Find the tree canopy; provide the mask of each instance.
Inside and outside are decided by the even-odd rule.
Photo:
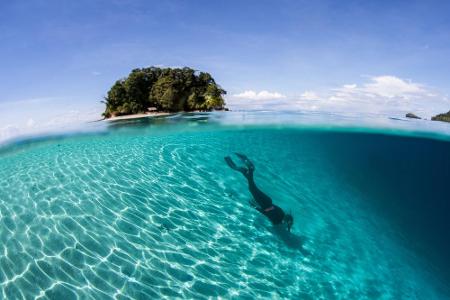
[[[143,113],[152,107],[159,111],[171,112],[186,111],[209,111],[215,109],[224,109],[225,103],[223,97],[226,92],[215,81],[209,73],[203,72],[199,72],[187,67],[181,68],[164,68],[150,67],[148,68],[136,69],[132,70],[128,77],[116,81],[107,94],[105,98],[106,109],[103,115],[107,118],[114,116]]]
[[[437,115],[432,117],[431,119],[434,121],[439,121],[450,122],[450,110],[449,112],[440,114]]]

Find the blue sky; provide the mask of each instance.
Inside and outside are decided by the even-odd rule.
[[[126,76],[131,69],[150,65],[171,66],[188,66],[210,72],[229,93],[227,99],[232,108],[285,108],[364,111],[397,112],[413,109],[428,115],[450,106],[447,96],[450,92],[450,1],[444,1],[211,1],[107,1],[21,0],[0,2],[0,110],[9,112],[0,121],[0,128],[34,127],[38,124],[55,124],[57,119],[79,120],[96,115],[101,108],[98,103],[116,79]]]

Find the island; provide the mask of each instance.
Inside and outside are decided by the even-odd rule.
[[[408,113],[404,116],[407,118],[417,119],[421,119],[422,118],[418,116],[413,113]]]
[[[218,85],[210,74],[206,72],[201,72],[187,67],[181,68],[167,68],[149,67],[135,69],[125,78],[116,81],[107,94],[102,102],[107,106],[102,116],[109,118],[120,116],[146,114],[199,111],[226,110],[223,96],[227,93]]]
[[[450,122],[450,110],[449,112],[441,114],[439,114],[435,116],[434,116],[430,119],[434,121],[439,121]]]

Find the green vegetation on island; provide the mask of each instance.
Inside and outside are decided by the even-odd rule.
[[[223,96],[227,92],[218,85],[210,74],[205,72],[199,72],[188,67],[180,68],[167,68],[147,67],[149,68],[136,69],[132,70],[128,77],[116,81],[108,92],[104,102],[106,106],[103,116],[107,118],[123,115],[145,113],[149,111],[164,112],[195,111],[223,110],[225,104]]]
[[[449,112],[441,114],[439,114],[435,116],[434,116],[430,119],[434,121],[439,121],[450,122],[450,110]]]

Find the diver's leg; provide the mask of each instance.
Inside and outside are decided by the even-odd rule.
[[[243,161],[247,168],[243,167],[239,167],[232,161],[231,157],[228,156],[224,158],[229,167],[233,169],[242,173],[246,177],[248,181],[249,189],[255,201],[260,207],[263,210],[272,206],[272,199],[260,190],[256,185],[253,175],[255,168],[252,162],[248,158],[248,157],[242,154],[236,153],[237,156]]]
[[[259,189],[254,181],[253,175],[253,171],[251,171],[246,177],[248,181],[249,186],[249,190],[251,193],[254,199],[258,204],[262,210],[263,210],[272,206],[272,199]]]

